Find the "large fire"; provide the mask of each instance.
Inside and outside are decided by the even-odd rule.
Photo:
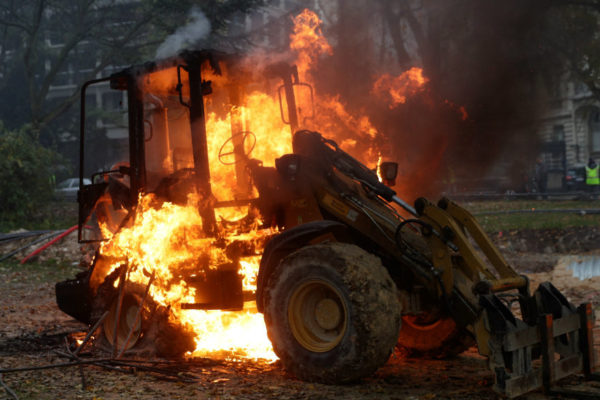
[[[168,318],[193,330],[196,336],[193,356],[226,352],[229,357],[276,359],[267,336],[264,322],[253,301],[246,299],[242,311],[196,310],[183,308],[181,304],[196,303],[197,288],[188,283],[189,278],[233,265],[243,278],[243,291],[251,293],[256,290],[256,280],[262,249],[267,238],[275,232],[268,221],[261,221],[257,211],[248,205],[215,208],[217,228],[213,235],[206,235],[200,211],[207,203],[214,204],[220,201],[244,200],[256,197],[256,191],[249,181],[239,152],[262,162],[264,166],[273,166],[276,158],[291,151],[291,129],[282,121],[280,105],[276,95],[254,87],[250,92],[240,94],[244,105],[231,106],[224,111],[215,105],[211,96],[206,97],[206,127],[212,192],[215,198],[205,199],[193,190],[187,192],[185,203],[161,202],[153,193],[140,196],[134,220],[113,234],[109,225],[102,226],[105,234],[113,235],[112,239],[101,246],[100,254],[112,262],[105,275],[122,265],[129,266],[128,280],[145,287],[153,275],[149,293],[154,302],[170,309]],[[337,97],[315,97],[316,114],[299,120],[300,127],[318,130],[337,141],[347,150],[361,150],[357,158],[374,168],[381,160],[380,151],[372,145],[378,134],[366,116],[351,115]],[[318,56],[331,54],[332,49],[321,32],[321,22],[313,12],[305,10],[294,19],[294,28],[290,44],[301,79],[311,82],[310,70]],[[397,102],[427,82],[420,70],[412,69],[397,79],[384,75],[376,84],[376,91],[385,91]],[[191,166],[190,159],[177,154],[177,146],[165,143],[152,149],[161,157],[152,167],[159,171],[174,171]],[[172,68],[154,73],[148,79],[147,85],[156,93],[171,90],[177,83],[177,70]],[[230,78],[225,70],[221,75],[208,76],[216,89],[226,89]],[[251,250],[231,256],[231,247],[242,242]],[[309,104],[308,92],[296,92],[299,104]],[[159,98],[154,103],[166,109]]]
[[[230,258],[226,253],[227,246],[237,241],[253,243],[260,249],[264,238],[272,233],[270,229],[257,230],[255,226],[248,226],[240,233],[241,224],[232,224],[227,230],[221,225],[217,237],[208,237],[203,230],[196,197],[190,193],[188,205],[177,205],[167,202],[158,205],[153,194],[147,194],[140,199],[135,220],[131,226],[122,229],[102,247],[101,254],[115,260],[112,269],[126,262],[130,267],[128,280],[146,286],[150,275],[155,274],[149,293],[153,300],[162,306],[170,306],[171,318],[193,329],[196,334],[196,348],[192,355],[197,356],[220,350],[232,351],[231,355],[267,359],[276,359],[267,338],[262,316],[256,312],[252,302],[245,302],[243,311],[237,312],[189,310],[180,308],[182,303],[195,303],[196,289],[186,283],[183,276],[192,276],[231,262]],[[250,291],[256,290],[256,276],[260,259],[259,255],[251,255],[240,261],[239,274],[243,275],[243,290]]]

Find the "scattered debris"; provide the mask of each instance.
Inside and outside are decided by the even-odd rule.
[[[7,260],[13,257],[21,259],[21,263],[27,262],[34,257],[42,261],[53,258],[62,261],[68,261],[79,260],[81,257],[81,249],[75,238],[71,237],[76,229],[75,226],[65,230],[48,230],[28,231],[22,230],[4,234],[0,234],[0,262]],[[24,252],[33,247],[35,249],[27,254]]]
[[[15,392],[8,387],[4,382],[2,379],[2,373],[0,373],[0,384],[10,396],[16,400],[18,400],[18,397]]]
[[[7,254],[3,255],[0,259],[0,261],[3,261],[22,251],[27,249],[32,246],[41,242],[54,238],[55,236],[59,235],[64,231],[52,231],[47,235],[36,239],[16,249],[11,251]],[[16,239],[20,239],[22,238],[18,238]]]
[[[48,233],[53,231],[47,230],[28,231],[26,230],[20,230],[4,234],[0,234],[0,243],[7,243],[16,240],[22,239],[27,237],[36,236]]]
[[[63,231],[59,231],[55,237],[47,243],[32,252],[22,259],[20,262],[22,264],[26,262],[33,257],[40,253],[66,236],[75,231],[79,227],[76,225],[68,229]]]

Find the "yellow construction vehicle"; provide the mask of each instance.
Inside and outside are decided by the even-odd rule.
[[[590,303],[576,308],[550,283],[544,283],[531,294],[528,279],[515,271],[502,256],[470,213],[445,197],[436,205],[421,197],[412,206],[400,198],[393,189],[381,182],[375,173],[319,133],[302,129],[294,97],[300,83],[293,67],[281,63],[267,67],[258,75],[283,82],[278,87],[282,117],[292,125],[293,152],[279,156],[274,167],[265,167],[245,150],[244,142],[253,136],[231,124],[238,184],[251,197],[210,201],[200,210],[205,235],[217,235],[219,222],[215,217],[216,208],[242,204],[256,208],[268,226],[277,225],[281,232],[270,239],[263,250],[255,296],[258,310],[264,314],[268,335],[284,367],[303,380],[331,383],[349,382],[369,375],[386,362],[394,346],[399,345],[424,356],[457,355],[475,342],[495,375],[495,389],[511,398],[543,386],[548,388],[563,377],[574,373],[595,374],[592,347],[592,314]],[[85,242],[84,226],[104,198],[128,215],[113,223],[115,231],[136,217],[135,210],[141,194],[153,192],[164,201],[176,201],[174,185],[199,191],[206,198],[213,198],[207,143],[206,102],[226,97],[229,105],[244,101],[231,82],[224,87],[229,95],[218,94],[219,84],[205,79],[206,73],[217,76],[226,69],[231,76],[239,65],[232,56],[210,51],[184,52],[173,59],[131,68],[83,86],[82,102],[90,85],[107,83],[128,98],[127,121],[127,150],[107,161],[107,165],[125,159],[119,167],[93,174],[91,185],[85,185],[87,144],[85,102],[82,106],[80,218],[80,240]],[[79,278],[57,284],[57,301],[62,310],[85,322],[94,323],[94,290],[89,288],[94,266]],[[227,279],[230,268],[197,288],[207,291],[206,300],[185,307],[235,310],[245,298],[239,279]],[[398,165],[386,162],[379,168],[384,181],[394,181]],[[148,85],[160,73],[174,85]],[[155,153],[172,161],[169,169],[154,159]],[[239,86],[248,85],[247,75],[240,75]]]

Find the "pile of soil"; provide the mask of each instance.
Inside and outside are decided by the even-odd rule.
[[[511,252],[555,254],[580,254],[592,251],[600,250],[600,227],[574,227],[570,228],[537,229],[539,230],[529,229],[503,231],[489,234],[493,241],[499,248]]]
[[[553,229],[544,229],[536,230],[530,229],[503,231],[490,234],[491,239],[510,264],[518,271],[525,274],[552,271],[562,257],[568,255],[589,255],[600,254],[600,227],[577,227],[575,228]]]

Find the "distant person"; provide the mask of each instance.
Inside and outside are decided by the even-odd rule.
[[[591,158],[590,158],[585,168],[586,172],[586,184],[589,191],[593,193],[597,192],[600,186],[600,182],[599,167],[597,163]]]
[[[537,157],[534,171],[535,185],[537,192],[541,193],[545,193],[547,188],[547,169],[541,157]]]

